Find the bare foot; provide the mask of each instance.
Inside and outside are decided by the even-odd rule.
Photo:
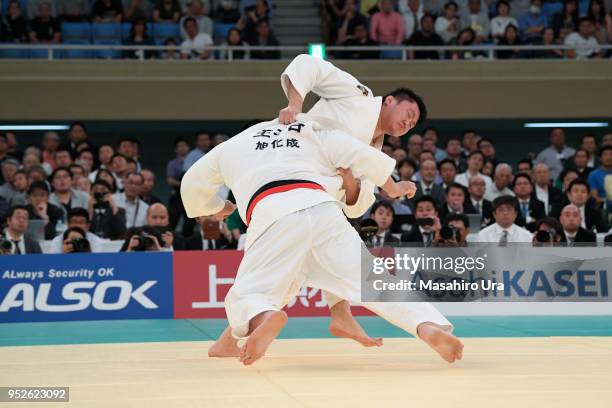
[[[240,349],[237,344],[238,341],[231,335],[231,328],[228,326],[224,331],[217,341],[209,348],[208,353],[208,357],[217,357],[221,358],[226,357],[239,357]]]
[[[240,351],[240,361],[246,366],[251,365],[256,361],[265,355],[265,353],[272,341],[275,339],[286,324],[288,319],[287,314],[283,311],[268,311],[258,316],[263,316],[263,321],[253,330]]]
[[[349,304],[345,299],[333,306],[330,310],[332,320],[329,327],[329,331],[333,336],[353,339],[365,347],[379,347],[383,345],[383,340],[380,338],[370,338],[352,315]]]
[[[461,360],[463,355],[463,344],[459,339],[438,325],[430,322],[426,322],[419,325],[417,329],[418,336],[440,355],[443,359],[449,363],[453,363],[457,360]]]

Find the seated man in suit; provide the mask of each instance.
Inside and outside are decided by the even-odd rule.
[[[155,203],[148,207],[146,215],[146,224],[141,227],[135,227],[128,230],[126,235],[126,239],[120,251],[169,251],[183,249],[185,245],[184,241],[174,235],[169,224],[169,214],[167,209],[162,203]],[[145,239],[150,236],[150,240]]]
[[[429,196],[424,195],[415,201],[415,224],[412,229],[411,232],[402,234],[401,238],[401,242],[413,243],[417,243],[423,246],[429,247],[436,240],[436,236],[439,232],[441,228],[441,224],[439,219],[434,200]]]
[[[18,205],[12,207],[9,211],[7,218],[7,227],[4,233],[4,239],[12,244],[11,254],[19,255],[24,254],[33,254],[42,253],[40,246],[37,242],[25,236],[28,227],[30,214],[28,209],[26,206]]]
[[[466,192],[464,187],[457,183],[452,183],[447,187],[446,194],[446,204],[439,208],[438,214],[442,223],[446,223],[446,217],[450,214],[476,214],[477,212],[473,207],[470,201],[466,200]]]
[[[417,183],[417,191],[414,197],[416,199],[424,195],[428,195],[432,197],[437,207],[443,206],[445,202],[445,192],[443,187],[439,184],[435,183],[435,179],[437,174],[437,166],[435,160],[424,160],[420,165],[420,169],[421,181]]]
[[[390,229],[391,225],[393,224],[395,213],[392,203],[387,200],[380,200],[373,205],[371,210],[370,217],[378,224],[378,232],[371,238],[373,247],[381,247],[388,244],[395,244],[400,242],[400,240],[396,238],[391,234]]]
[[[588,183],[584,180],[579,178],[572,181],[570,184],[566,193],[569,204],[573,204],[579,209],[581,217],[581,227],[589,231],[593,231],[595,229],[599,232],[604,233],[608,231],[608,225],[601,212],[598,210],[590,199],[590,188]],[[559,216],[563,207],[558,205],[553,208],[553,215]]]
[[[517,225],[524,227],[530,231],[535,231],[535,224],[537,220],[546,216],[545,208],[544,204],[532,195],[533,191],[533,185],[529,176],[524,173],[520,173],[515,176],[513,184],[513,191],[518,201],[519,209],[519,216],[516,221]]]
[[[567,246],[572,246],[576,243],[596,243],[596,234],[581,227],[582,219],[579,208],[576,205],[570,204],[565,206],[561,212],[560,218],[560,222],[563,228],[563,236],[561,241],[567,243]]]
[[[551,209],[557,205],[561,205],[563,200],[563,194],[560,190],[552,186],[549,168],[545,163],[538,163],[533,169],[533,180],[535,184],[534,194],[536,198],[544,203],[547,216],[551,211]]]
[[[490,201],[484,198],[486,190],[486,184],[483,178],[479,176],[475,176],[470,179],[468,187],[469,201],[476,213],[481,214],[481,226],[484,227],[490,224],[492,220],[492,206]]]
[[[211,216],[205,216],[196,218],[197,223],[193,235],[185,239],[184,250],[217,250],[236,249],[237,243],[224,221],[220,221]]]

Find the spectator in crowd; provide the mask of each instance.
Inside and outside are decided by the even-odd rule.
[[[182,26],[186,33],[186,37],[181,46],[181,59],[208,59],[213,57],[212,51],[208,47],[214,44],[212,37],[206,33],[199,31],[197,21],[192,17],[188,17],[183,22]]]
[[[90,231],[90,219],[88,210],[84,208],[73,208],[68,212],[67,221],[68,229],[74,228],[78,228],[85,232],[85,238],[89,243],[91,252],[98,253],[103,251],[103,240],[99,237],[91,232]],[[51,242],[49,246],[49,253],[56,254],[64,252],[63,243],[64,239],[63,234],[59,234]]]
[[[57,11],[57,15],[63,22],[78,23],[85,22],[88,20],[90,13],[90,2],[87,0],[62,0],[57,2],[56,3]]]
[[[446,152],[437,148],[438,144],[438,131],[435,127],[429,126],[424,130],[423,135],[423,150],[427,150],[431,151],[434,155],[436,163],[446,158]],[[398,138],[393,138],[395,139],[399,141]],[[428,142],[427,144],[424,142]]]
[[[172,60],[181,58],[180,54],[178,50],[176,50],[177,44],[176,40],[171,37],[165,39],[163,44],[165,47],[161,54],[161,59],[168,60],[172,59]]]
[[[79,177],[87,177],[86,171],[85,171],[84,167],[78,164],[74,163],[69,166],[69,170],[72,175],[73,181],[73,187],[77,188],[76,187],[76,179]]]
[[[581,179],[576,179],[570,183],[566,194],[569,204],[573,204],[579,209],[581,216],[581,226],[587,230],[591,231],[595,229],[599,232],[604,233],[608,231],[608,225],[601,212],[595,206],[593,202],[589,200],[590,194],[590,188],[587,182]],[[556,206],[553,210],[553,215],[558,216],[565,203]]]
[[[560,188],[562,192],[566,192],[569,187],[569,184],[574,180],[580,177],[578,173],[575,169],[571,168],[566,168],[561,174],[559,179],[561,183],[559,187],[557,188]]]
[[[606,207],[610,213],[612,210],[612,183],[612,145],[604,145],[599,152],[600,167],[590,173],[588,177],[588,182],[591,188],[591,193],[596,203],[601,205],[606,202],[606,197],[608,197]]]
[[[341,44],[344,46],[376,46],[380,44],[372,40],[369,36],[368,30],[366,24],[362,24],[355,26],[353,37],[346,40]],[[351,51],[343,51],[342,54],[345,59],[378,59],[380,54],[377,50],[368,51],[360,50],[355,50]]]
[[[535,185],[535,190],[536,198],[544,203],[547,216],[549,214],[552,207],[559,204],[563,201],[563,195],[561,191],[553,186],[551,183],[550,173],[548,167],[545,163],[540,163],[534,166],[533,177]]]
[[[542,12],[542,0],[531,0],[531,4],[529,8],[529,11],[519,17],[518,21],[522,36],[527,42],[535,42],[541,38],[544,29],[549,25],[546,16]]]
[[[56,226],[59,221],[64,219],[64,213],[61,208],[49,203],[49,192],[47,183],[38,181],[40,182],[33,182],[29,187],[27,193],[27,199],[29,203],[27,207],[30,214],[30,219],[39,219],[44,221],[44,240],[50,240],[54,238],[56,234]]]
[[[62,235],[62,253],[91,253],[91,247],[89,242],[86,237],[86,232],[78,227],[71,227],[66,230]]]
[[[124,184],[124,191],[121,193],[114,193],[113,198],[117,206],[125,210],[126,224],[126,228],[139,227],[145,225],[146,221],[146,214],[149,206],[139,198],[139,193],[144,181],[142,174],[138,173],[127,173]]]
[[[372,238],[371,244],[376,247],[381,247],[385,245],[399,243],[400,241],[391,234],[390,229],[394,221],[395,213],[393,204],[387,200],[380,200],[373,205],[371,210],[370,217],[375,221],[378,226],[378,231]]]
[[[576,243],[596,243],[596,234],[590,231],[588,231],[582,226],[584,223],[580,210],[576,205],[568,204],[562,210],[559,218],[560,222],[563,227],[563,236],[562,241],[567,243],[567,246],[572,246]]]
[[[75,189],[79,191],[85,192],[86,194],[90,194],[91,188],[91,182],[87,177],[81,176],[77,178],[75,183],[74,184]]]
[[[347,14],[346,2],[342,0],[326,0],[322,2],[320,10],[322,21],[323,37],[326,43],[330,43],[331,44],[335,42],[337,33],[336,30],[339,25],[341,20]]]
[[[85,172],[89,177],[93,168],[95,167],[94,155],[93,151],[88,148],[84,149],[78,151],[75,163],[79,165],[84,168]]]
[[[77,152],[77,145],[87,140],[88,136],[86,127],[84,123],[78,121],[70,124],[68,135],[68,142],[62,144],[58,150],[67,149],[73,157]],[[59,167],[63,165],[58,164]]]
[[[469,184],[469,179],[477,175],[482,177],[487,185],[487,192],[491,191],[493,183],[490,177],[486,176],[481,173],[482,168],[484,164],[485,156],[481,151],[478,150],[471,153],[468,158],[467,163],[467,169],[464,173],[458,174],[455,178],[455,182],[456,182],[467,188]]]
[[[130,138],[123,138],[119,140],[117,147],[117,152],[121,154],[129,160],[130,159],[134,160],[136,164],[136,171],[141,171],[141,166],[138,160],[138,143],[136,139]]]
[[[217,22],[224,24],[236,24],[240,18],[240,14],[237,6],[237,2],[233,0],[221,0],[218,5],[216,11],[214,15]]]
[[[226,224],[222,221],[220,221],[211,216],[206,216],[204,217],[199,217],[196,219],[198,227],[190,237],[186,239],[184,245],[186,250],[216,250],[235,249],[237,244]]]
[[[159,0],[153,12],[153,21],[157,23],[178,23],[181,16],[181,8],[178,0]]]
[[[444,5],[444,13],[436,19],[435,26],[435,30],[445,43],[449,44],[457,37],[459,30],[460,23],[457,15],[458,7],[456,3],[452,0]]]
[[[597,139],[595,135],[591,134],[586,134],[581,137],[580,142],[580,149],[583,149],[587,154],[587,167],[590,167],[592,169],[597,167],[599,163],[598,162],[598,150]]]
[[[417,185],[417,190],[414,197],[416,199],[424,195],[431,196],[436,204],[436,207],[441,207],[445,202],[445,189],[439,184],[435,183],[435,179],[437,174],[437,166],[435,160],[426,160],[421,163],[420,168],[421,181]]]
[[[95,0],[95,3],[93,5],[92,18],[95,23],[118,23],[122,21],[123,17],[123,9],[122,4],[120,0]]]
[[[403,20],[400,14],[394,11],[392,0],[381,0],[380,5],[381,10],[373,15],[371,19],[370,32],[370,37],[375,41],[382,45],[401,45],[405,38],[405,29]]]
[[[142,19],[135,19],[132,23],[130,34],[130,37],[125,41],[124,45],[137,46],[153,46],[155,43],[152,37],[148,35],[147,30],[146,20]],[[142,57],[149,59],[155,56],[156,52],[152,50],[127,50],[123,52],[123,57],[131,59],[139,59]]]
[[[489,178],[493,179],[495,170],[495,166],[491,160],[487,159],[486,158],[481,172],[486,176],[491,177]]]
[[[510,4],[505,0],[499,0],[496,5],[496,16],[491,19],[490,23],[491,31],[491,35],[496,42],[499,42],[502,38],[506,36],[506,27],[512,25],[518,28],[518,23],[516,19],[510,16]]]
[[[550,146],[540,152],[535,159],[535,164],[543,163],[546,164],[550,172],[552,179],[557,179],[564,167],[566,161],[575,154],[575,149],[572,148],[565,145],[565,131],[560,128],[553,128],[550,133]]]
[[[408,39],[422,27],[419,24],[424,16],[423,5],[420,0],[404,0],[398,2],[399,13],[401,14],[404,21],[404,26],[405,38]],[[433,31],[433,16],[431,16],[431,24],[432,28],[431,31]]]
[[[422,150],[423,143],[423,139],[421,135],[417,134],[410,135],[408,142],[408,158],[414,161],[418,164]]]
[[[452,137],[447,140],[445,150],[446,158],[452,160],[456,167],[461,173],[467,169],[467,164],[465,159],[462,154],[461,145],[461,140],[457,137]]]
[[[529,53],[532,58],[543,59],[555,59],[564,58],[564,51],[556,49],[549,49],[547,50],[535,50]],[[559,45],[560,43],[557,37],[556,37],[552,28],[545,28],[543,32],[542,40],[536,44],[547,46],[552,46]]]
[[[212,38],[214,31],[214,24],[210,17],[206,15],[204,6],[201,0],[191,0],[187,6],[186,13],[180,19],[181,37],[186,40],[189,36],[185,28],[185,21],[189,18],[195,19],[196,24],[199,32],[207,35]]]
[[[513,184],[513,191],[518,201],[519,215],[516,224],[531,231],[535,231],[535,223],[537,220],[546,216],[545,208],[543,203],[533,196],[533,185],[531,180],[527,174],[520,173],[515,176]]]
[[[552,22],[551,27],[554,31],[554,35],[564,41],[567,35],[575,31],[578,27],[579,14],[576,0],[565,0],[564,2],[562,11],[555,14],[552,18]]]
[[[117,190],[119,191],[123,190],[124,180],[129,171],[128,168],[128,162],[127,158],[123,155],[119,153],[115,153],[111,158],[110,163],[110,167],[109,169],[112,173],[113,178],[114,178]]]
[[[160,203],[155,203],[148,208],[146,215],[146,222],[145,226],[132,228],[127,232],[126,239],[120,251],[122,252],[127,251],[169,251],[182,249],[186,249],[184,241],[175,236],[170,229],[168,211],[164,205]],[[151,240],[146,240],[147,236]]]
[[[493,183],[488,189],[486,193],[486,197],[489,201],[493,201],[496,198],[502,195],[508,195],[512,196],[514,195],[513,191],[509,188],[512,184],[513,178],[512,170],[511,166],[506,163],[500,163],[496,167],[494,172]]]
[[[470,232],[470,223],[468,217],[464,214],[449,214],[446,219],[446,224],[450,227],[456,230],[459,234],[459,240],[456,242],[458,246],[462,247],[466,247],[467,243],[466,239]]]
[[[25,204],[26,195],[26,191],[28,187],[28,182],[26,174],[23,170],[16,170],[17,166],[16,161],[10,160],[5,160],[2,166],[5,171],[5,175],[9,181],[0,186],[0,196],[3,197],[9,206],[20,204],[20,205]]]
[[[28,183],[30,184],[35,181],[43,181],[48,185],[50,185],[47,180],[47,176],[46,172],[42,166],[34,166],[29,169],[28,168],[27,175]]]
[[[477,142],[477,149],[482,152],[486,160],[488,160],[492,162],[495,168],[499,162],[496,159],[496,152],[493,140],[488,137],[481,137]]]
[[[190,147],[189,142],[185,139],[181,137],[174,140],[174,150],[176,155],[174,159],[170,160],[167,164],[166,169],[166,181],[173,191],[178,191],[180,185],[180,181],[184,172],[184,162],[189,152]]]
[[[483,178],[479,176],[475,176],[470,179],[468,187],[469,202],[474,210],[474,213],[481,214],[481,225],[488,225],[492,220],[492,202],[484,198],[486,189],[486,184]]]
[[[27,22],[22,13],[21,7],[18,0],[13,0],[9,3],[6,15],[1,16],[0,34],[0,38],[3,42],[14,43],[23,43],[28,42],[28,31]]]
[[[517,208],[517,201],[515,197],[503,195],[493,199],[492,206],[495,223],[481,230],[477,235],[476,242],[491,243],[497,243],[501,246],[505,246],[509,243],[532,243],[532,234],[528,231],[520,227],[515,224],[518,215]]]
[[[61,37],[59,21],[51,16],[51,4],[48,2],[42,2],[39,6],[38,16],[34,18],[30,21],[30,25],[29,38],[31,43],[60,43]]]
[[[53,188],[53,192],[49,199],[50,203],[64,210],[65,216],[70,209],[79,207],[82,208],[88,208],[89,200],[89,196],[83,192],[75,190],[72,186],[72,175],[69,169],[64,167],[58,167],[52,174],[50,178]]]
[[[44,134],[42,142],[43,149],[42,154],[43,163],[47,163],[53,171],[57,166],[55,160],[55,154],[60,144],[60,139],[58,134],[53,131],[49,131]]]
[[[142,187],[140,191],[140,197],[143,201],[149,205],[156,203],[160,203],[162,201],[155,195],[151,193],[154,188],[155,182],[155,175],[152,170],[147,169],[143,169],[141,172],[144,181]]]
[[[606,13],[606,8],[602,0],[591,0],[589,4],[589,10],[588,8],[587,16],[593,23],[594,28],[593,33],[599,44],[607,44],[612,38],[608,34],[606,27],[606,17],[608,20],[612,18],[612,16]]]
[[[260,19],[257,23],[256,28],[257,34],[255,38],[250,41],[250,46],[279,46],[280,44],[271,30],[269,22],[267,19]],[[260,51],[252,50],[250,56],[254,59],[280,59],[280,51]]]
[[[401,242],[416,243],[426,247],[429,247],[436,239],[436,234],[441,230],[441,225],[434,200],[429,196],[425,195],[417,199],[414,204],[415,210],[415,224],[410,232],[403,233],[401,237]]]
[[[402,160],[407,159],[408,155],[405,149],[401,148],[395,148],[392,152],[391,157],[393,157],[396,161],[396,165],[400,163]]]
[[[147,21],[151,20],[153,16],[153,11],[155,7],[156,0],[122,0],[122,4],[124,12],[124,20],[130,21],[134,21],[138,19],[143,19]]]
[[[355,28],[359,25],[364,25],[367,30],[368,19],[360,13],[355,0],[346,0],[345,3],[344,9],[338,24],[338,32],[336,42],[338,44],[343,44],[348,39],[353,39],[355,36]]]
[[[598,40],[593,34],[594,32],[594,22],[587,17],[579,19],[578,32],[573,32],[567,35],[563,44],[570,46],[576,46],[579,48],[567,50],[567,56],[570,58],[577,58],[581,59],[601,57],[601,53]]]
[[[520,159],[517,164],[517,173],[524,173],[529,175],[532,180],[533,180],[533,164],[531,160],[527,158],[523,158],[525,159]]]
[[[231,54],[231,59],[250,59],[250,52],[248,49],[248,43],[242,39],[240,31],[236,28],[233,28],[228,31],[225,42],[221,45],[227,46],[238,47],[243,47],[243,50],[233,50],[231,53],[229,51],[221,51],[220,59],[225,60],[230,59],[230,54]]]
[[[470,28],[473,30],[476,36],[475,43],[480,43],[486,40],[490,34],[490,26],[488,14],[485,10],[481,9],[481,0],[468,0],[468,9],[466,13],[462,13],[462,16],[460,20],[460,25],[461,29]]]
[[[442,180],[441,184],[444,189],[448,188],[450,184],[455,182],[455,179],[457,175],[457,167],[454,162],[450,159],[445,159],[440,162],[439,167],[439,173]]]
[[[88,210],[89,212],[89,218],[91,221],[90,230],[99,237],[114,240],[120,239],[125,235],[126,229],[126,216],[124,208],[119,208],[114,199],[110,185],[102,179],[97,179],[92,186]]]
[[[446,0],[423,0],[423,2],[424,12],[435,16],[439,16],[443,14],[444,6],[446,4]]]
[[[3,183],[0,187],[0,195],[4,197],[5,199],[10,200],[15,193],[15,190],[12,184],[15,174],[18,170],[19,166],[19,162],[15,159],[11,157],[8,157],[0,161],[0,170],[1,168],[0,177]]]
[[[577,148],[574,155],[571,159],[566,165],[566,169],[572,169],[582,178],[586,180],[593,169],[594,168],[589,166],[589,153],[585,150],[581,148]],[[563,179],[563,171],[560,176],[560,179]]]
[[[498,45],[503,46],[519,46],[524,45],[519,36],[518,28],[513,25],[508,25],[505,30],[504,36],[499,41]],[[508,50],[500,50],[496,52],[496,57],[499,59],[506,59],[517,58],[521,57],[521,51],[518,49],[512,49]]]
[[[446,217],[450,214],[475,214],[476,210],[472,206],[471,201],[466,200],[466,189],[461,185],[457,183],[453,183],[448,186],[446,190],[446,195],[445,204],[438,209],[438,215],[443,224],[446,222]]]
[[[426,13],[421,19],[421,29],[412,34],[409,40],[403,42],[405,45],[414,46],[441,46],[445,44],[442,39],[434,30],[434,17]],[[429,51],[410,51],[410,59],[440,59],[440,52],[431,50]]]
[[[536,246],[543,246],[547,244],[551,246],[559,246],[563,239],[563,228],[559,221],[552,217],[545,217],[538,220],[535,224],[535,232],[533,238],[534,246],[539,245]],[[538,234],[542,234],[544,231],[546,239],[542,240]]]
[[[267,0],[256,0],[255,5],[246,9],[236,26],[242,33],[244,38],[248,43],[252,43],[257,40],[258,37],[257,26],[260,20],[267,20],[269,24],[270,12]]]
[[[376,0],[361,0],[360,3],[360,10],[363,15],[367,17],[369,16],[370,17],[380,10],[379,5],[378,7],[379,2]]]
[[[7,226],[4,232],[4,239],[8,241],[12,244],[11,254],[19,255],[24,254],[33,254],[42,253],[39,243],[25,236],[29,222],[29,211],[26,206],[18,205],[10,208],[7,218]]]
[[[115,178],[113,174],[110,170],[106,169],[100,169],[94,181],[102,180],[106,182],[110,187],[110,192],[113,194],[117,192],[118,192],[117,183]]]
[[[40,15],[40,6],[43,4],[48,4],[50,9],[50,15],[53,17],[57,16],[55,5],[53,0],[28,0],[27,5],[27,14],[29,19],[34,19]]]
[[[411,181],[413,176],[415,173],[418,166],[412,159],[406,158],[397,164],[397,170],[399,181]]]
[[[97,169],[90,173],[89,177],[91,181],[95,180],[99,171],[102,170],[110,170],[110,162],[112,158],[115,153],[113,147],[107,144],[103,144],[105,145],[101,145],[98,151],[97,161],[99,164]]]
[[[478,150],[477,148],[477,144],[479,137],[474,130],[468,129],[463,131],[462,137],[462,141],[463,155],[465,156],[466,160],[470,154],[474,151]]]
[[[606,133],[602,138],[602,146],[612,145],[612,133]]]
[[[183,172],[187,171],[193,164],[203,156],[213,147],[212,140],[208,132],[199,132],[196,136],[196,145],[194,149],[190,151],[184,159],[183,164]]]
[[[213,139],[213,146],[216,146],[228,140],[229,140],[229,136],[227,134],[219,133],[215,135]]]
[[[450,44],[464,47],[474,45],[476,39],[476,35],[473,29],[468,27],[460,31],[458,35]],[[468,60],[475,59],[484,56],[483,52],[468,50],[461,51],[449,51],[449,58],[455,60],[463,59]]]

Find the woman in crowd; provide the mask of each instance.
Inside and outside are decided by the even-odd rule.
[[[130,37],[126,40],[125,45],[131,45],[136,46],[140,45],[145,46],[151,46],[155,44],[152,38],[148,35],[146,21],[143,19],[136,19],[132,24]],[[129,50],[124,52],[124,58],[139,59],[144,54],[144,58],[149,59],[155,57],[155,50]]]
[[[24,42],[28,42],[27,20],[23,17],[19,1],[14,0],[9,3],[7,14],[2,17],[0,28],[0,39],[4,42],[19,43]]]
[[[568,34],[577,30],[579,16],[577,2],[576,0],[565,0],[563,10],[559,13],[557,13],[553,16],[551,25],[554,30],[555,37],[560,38],[562,43],[563,40]]]
[[[153,20],[157,23],[178,23],[181,16],[181,7],[178,0],[159,0],[154,10],[153,16]]]
[[[519,46],[523,44],[520,38],[517,26],[511,25],[507,25],[503,38],[499,41],[498,45],[503,46]],[[496,55],[498,59],[506,59],[515,58],[519,57],[520,51],[516,49],[510,49],[504,50],[497,51]]]
[[[232,46],[238,46],[247,47],[249,44],[242,39],[240,31],[236,28],[232,28],[227,32],[226,41],[221,45]],[[232,59],[250,59],[250,54],[248,50],[241,50],[240,51],[234,50],[232,54]],[[220,55],[221,59],[229,59],[230,51],[221,51]]]
[[[509,16],[510,10],[510,4],[505,0],[500,0],[497,4],[496,8],[497,16],[490,20],[491,35],[496,42],[498,42],[505,37],[506,29],[509,25],[513,25],[518,28],[518,21],[513,17]]]

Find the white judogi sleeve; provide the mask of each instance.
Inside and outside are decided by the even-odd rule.
[[[362,216],[370,209],[376,200],[376,198],[373,192],[375,185],[369,181],[362,178],[361,181],[360,191],[357,200],[353,205],[343,204],[342,208],[345,215],[349,218],[358,218]]]
[[[190,167],[183,177],[181,183],[181,195],[186,212],[188,217],[192,218],[201,216],[212,215],[220,211],[224,208],[225,202],[218,194],[219,189],[225,182],[219,167],[219,158],[221,151],[222,145],[219,145],[199,159],[195,164]]]

